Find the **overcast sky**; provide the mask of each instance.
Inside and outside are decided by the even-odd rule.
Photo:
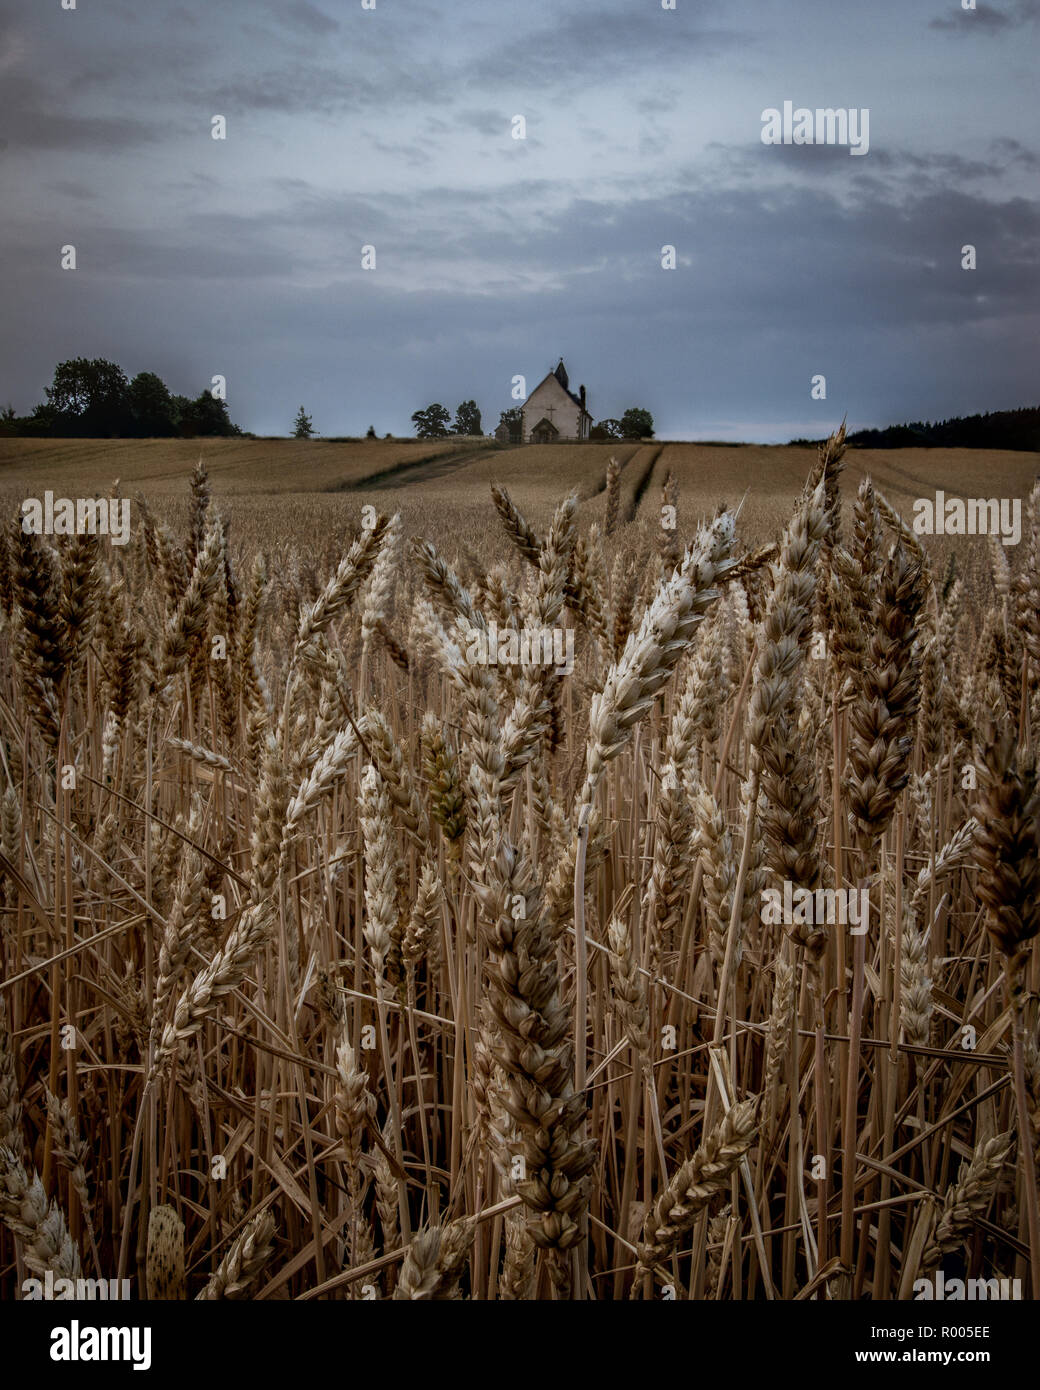
[[[1040,147],[1036,82],[1040,0],[994,0],[964,12],[960,0],[682,0],[669,12],[656,0],[377,0],[373,11],[353,0],[97,0],[0,0],[0,402],[23,412],[42,399],[58,359],[102,355],[193,396],[224,374],[232,419],[255,433],[286,433],[301,402],[321,434],[410,433],[413,409],[475,398],[491,431],[520,373],[530,390],[563,354],[574,388],[584,382],[595,420],[645,405],[662,437],[773,440],[826,433],[847,412],[851,427],[1038,404],[1037,343],[1040,338]],[[869,109],[870,149],[762,144],[762,111],[793,105]],[[978,270],[961,270],[961,245],[977,246]],[[813,374],[826,374],[827,400],[809,398]],[[76,245],[77,270],[60,269],[62,245]],[[677,269],[661,269],[663,245],[676,246]],[[227,118],[227,140],[210,138],[216,114]],[[364,244],[376,246],[376,269],[361,268]],[[513,116],[525,117],[527,139],[512,139]]]

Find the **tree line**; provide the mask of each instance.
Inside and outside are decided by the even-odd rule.
[[[104,359],[77,358],[58,363],[51,386],[45,388],[46,401],[36,406],[29,415],[19,417],[10,405],[0,412],[0,434],[37,437],[182,437],[242,435],[242,431],[230,420],[226,402],[205,389],[195,399],[172,392],[155,372],[140,372],[130,380],[120,366]]]
[[[439,402],[413,413],[411,417],[418,438],[424,439],[448,437],[452,435],[478,435],[482,433],[481,413],[472,399],[457,406],[454,425],[449,411]],[[620,419],[608,418],[597,423],[590,432],[590,440],[633,439],[652,437],[654,432],[654,421],[650,411],[634,407],[625,411]],[[522,407],[514,407],[500,414],[499,428],[506,427],[510,442],[519,443],[522,439]]]
[[[855,446],[880,449],[895,448],[962,448],[1040,451],[1040,406],[1020,409],[950,418],[934,422],[911,422],[878,429],[863,429],[848,435],[848,443]],[[794,445],[810,445],[822,442],[799,439],[790,441]]]
[[[119,365],[104,359],[79,357],[58,363],[50,386],[45,388],[46,400],[21,417],[9,406],[0,410],[0,435],[38,437],[148,438],[155,437],[238,436],[244,433],[229,417],[226,401],[209,389],[192,398],[172,392],[157,374],[145,371],[130,379]],[[418,439],[483,435],[482,416],[473,399],[459,403],[454,416],[441,403],[433,403],[411,415]],[[654,421],[648,410],[632,407],[619,418],[602,419],[590,431],[591,440],[636,439],[654,436]],[[520,406],[501,412],[500,427],[505,426],[511,443],[521,441],[522,419]],[[293,423],[293,438],[310,439],[315,434],[312,418],[301,405]],[[370,426],[365,438],[376,439],[375,428]]]
[[[418,438],[425,439],[447,437],[451,435],[483,435],[481,413],[474,400],[459,403],[456,409],[455,420],[452,425],[450,412],[441,404],[435,403],[413,413],[411,417]]]

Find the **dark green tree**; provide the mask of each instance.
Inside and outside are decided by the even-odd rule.
[[[652,437],[654,433],[654,423],[653,418],[649,411],[641,408],[629,408],[624,413],[620,422],[623,438],[637,438]]]
[[[17,424],[17,433],[22,436],[33,437],[50,437],[67,433],[76,433],[71,429],[62,431],[62,421],[67,417],[61,417],[53,407],[47,404],[37,404],[29,416],[21,418]]]
[[[141,372],[130,382],[119,366],[104,359],[80,358],[63,361],[56,366],[52,385],[46,388],[47,402],[37,405],[27,417],[16,417],[10,409],[0,417],[0,432],[30,437],[156,437],[243,434],[229,419],[226,403],[204,390],[195,400],[173,394],[154,372]]]
[[[457,408],[453,433],[458,435],[475,436],[482,435],[482,424],[480,411],[473,399],[459,404]]]
[[[305,411],[303,406],[301,405],[294,421],[294,433],[293,437],[299,439],[310,439],[313,434],[313,424],[312,419]]]
[[[193,401],[186,396],[179,394],[173,394],[172,399],[173,409],[177,435],[183,435],[190,433],[194,433],[192,416],[193,408]]]
[[[510,443],[521,443],[522,427],[522,411],[520,407],[514,407],[500,413],[499,429],[503,426],[507,427]]]
[[[447,437],[450,432],[448,428],[451,416],[448,410],[438,403],[433,403],[425,409],[414,412],[411,418],[416,428],[417,437],[425,439]]]
[[[141,372],[129,383],[128,400],[132,432],[139,437],[168,437],[176,434],[176,416],[173,397],[163,381],[153,372]]]
[[[590,432],[590,437],[602,439],[618,439],[625,437],[622,422],[614,418],[607,418],[599,422]]]
[[[55,369],[52,387],[45,388],[49,406],[56,412],[56,425],[61,433],[76,434],[92,437],[104,437],[126,433],[132,424],[129,405],[129,383],[124,372],[117,364],[101,359],[76,358],[59,363]]]
[[[212,436],[232,436],[242,433],[230,420],[226,402],[214,397],[211,392],[204,390],[194,401],[182,396],[173,398],[178,411],[178,433],[183,437]]]

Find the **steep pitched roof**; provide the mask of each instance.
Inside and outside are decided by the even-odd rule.
[[[556,369],[548,373],[529,394],[527,399],[530,400],[543,385],[551,379],[555,379],[569,399],[591,419],[591,415],[583,405],[579,396],[569,390],[567,384],[567,375],[561,359]],[[564,375],[561,380],[561,369]]]

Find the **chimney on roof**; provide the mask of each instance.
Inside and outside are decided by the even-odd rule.
[[[586,411],[586,389],[584,385],[581,385],[579,389],[580,402],[582,411]]]

